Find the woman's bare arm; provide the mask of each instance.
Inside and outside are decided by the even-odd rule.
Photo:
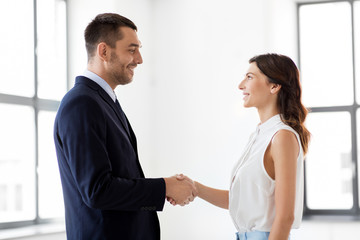
[[[296,137],[293,133],[287,130],[280,130],[274,137],[271,143],[270,153],[274,162],[275,172],[275,179],[276,183],[275,190],[275,203],[276,213],[274,222],[271,229],[269,240],[287,240],[294,220],[294,214],[296,191],[296,179],[297,157],[298,156],[300,147]]]

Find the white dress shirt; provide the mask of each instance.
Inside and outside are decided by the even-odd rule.
[[[231,182],[229,194],[229,211],[235,226],[239,232],[244,232],[259,231],[270,232],[275,216],[275,187],[276,181],[271,178],[266,171],[264,165],[264,155],[267,148],[274,135],[281,129],[285,129],[291,131],[296,135],[300,148],[299,154],[297,158],[296,186],[295,215],[295,219],[291,228],[298,228],[301,222],[303,209],[303,152],[298,134],[290,127],[281,121],[280,115],[276,115],[271,118],[257,127],[256,131],[252,134],[242,156],[234,168],[231,177]]]
[[[86,77],[95,82],[103,88],[105,92],[109,93],[108,94],[113,100],[115,102],[117,98],[115,93],[108,83],[106,81],[96,74],[86,69],[83,74],[82,76]]]

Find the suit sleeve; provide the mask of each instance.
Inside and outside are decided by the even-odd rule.
[[[121,176],[114,176],[110,159],[108,153],[107,133],[106,114],[100,104],[90,97],[81,96],[73,99],[64,104],[58,113],[57,130],[57,135],[61,142],[61,150],[64,157],[63,161],[71,172],[69,181],[73,182],[86,205],[90,207],[105,210],[140,211],[138,210],[162,211],[165,199],[165,183],[163,178],[153,179],[137,178],[135,179],[125,178]]]

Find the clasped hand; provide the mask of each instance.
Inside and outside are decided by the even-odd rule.
[[[166,195],[167,201],[169,201],[173,206],[178,205],[183,206],[188,204],[193,201],[198,194],[198,191],[196,187],[195,182],[186,176],[182,174],[176,175],[169,178],[165,178],[166,188]]]

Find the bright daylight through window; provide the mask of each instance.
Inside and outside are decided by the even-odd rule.
[[[0,45],[3,46],[0,62],[2,69],[0,96],[0,110],[1,114],[0,123],[0,142],[1,146],[0,157],[0,228],[4,228],[35,224],[58,218],[64,215],[62,194],[52,134],[55,115],[60,99],[65,93],[67,89],[66,22],[66,0],[12,0],[0,2],[0,23],[3,34],[0,39]]]
[[[344,215],[359,215],[359,171],[358,150],[360,145],[357,137],[360,129],[359,110],[360,89],[359,66],[360,56],[359,51],[360,1],[349,0],[320,3],[302,3],[298,5],[299,37],[299,50],[301,78],[303,89],[303,100],[306,106],[310,108],[310,113],[307,120],[307,125],[312,135],[312,139],[305,164],[305,214],[310,215],[325,214]]]

